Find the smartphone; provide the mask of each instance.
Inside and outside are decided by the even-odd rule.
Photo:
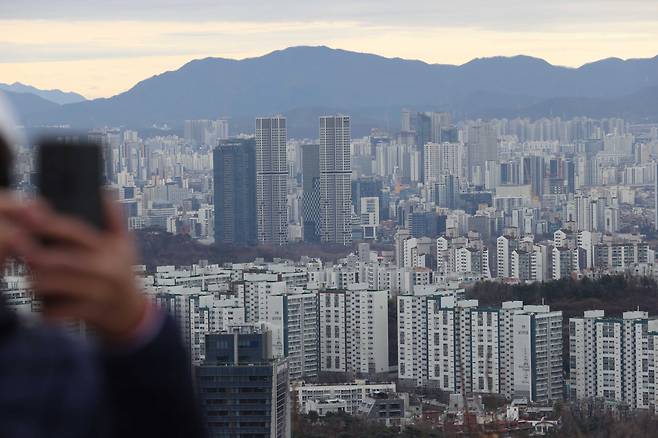
[[[11,181],[12,160],[10,147],[5,138],[0,135],[0,189],[9,188]]]
[[[102,153],[99,145],[91,142],[79,141],[71,141],[65,142],[54,139],[46,139],[41,141],[38,149],[37,170],[37,183],[39,193],[50,205],[54,210],[64,214],[74,216],[86,222],[99,229],[105,228],[102,194]]]

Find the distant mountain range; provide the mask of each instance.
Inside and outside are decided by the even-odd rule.
[[[0,83],[0,90],[16,93],[29,93],[56,104],[61,105],[82,102],[86,100],[84,96],[74,92],[65,92],[57,89],[51,90],[42,90],[29,85],[26,85],[19,82],[16,82],[12,84],[6,84]]]
[[[209,58],[191,61],[175,71],[166,72],[141,81],[128,91],[112,97],[52,106],[37,102],[21,102],[19,111],[27,125],[66,124],[82,128],[104,125],[125,126],[139,129],[165,123],[179,128],[185,119],[231,117],[232,132],[253,130],[253,117],[258,115],[283,114],[289,117],[290,136],[317,136],[317,115],[340,112],[352,115],[354,135],[365,133],[372,127],[396,129],[399,125],[400,109],[406,107],[422,110],[440,110],[452,112],[455,118],[492,117],[590,116],[595,117],[622,116],[637,121],[658,120],[658,58],[625,60],[610,58],[573,68],[554,66],[543,60],[526,56],[479,58],[459,66],[428,63],[320,47],[292,47],[255,58],[240,60]]]

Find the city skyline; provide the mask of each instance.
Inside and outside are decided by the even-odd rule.
[[[414,107],[400,111],[400,128],[387,132],[373,128],[367,136],[352,136],[350,115],[324,115],[312,122],[320,139],[295,139],[288,136],[289,120],[283,116],[255,117],[251,132],[230,137],[230,119],[188,119],[183,122],[182,137],[116,127],[97,128],[86,135],[102,147],[107,183],[116,188],[128,227],[140,242],[152,240],[135,270],[146,296],[175,319],[199,388],[203,415],[213,437],[229,431],[261,433],[288,438],[311,422],[323,428],[330,412],[341,412],[370,427],[387,426],[393,437],[401,427],[426,427],[446,431],[461,424],[451,422],[452,415],[470,412],[484,428],[501,426],[556,430],[571,437],[568,412],[596,399],[630,408],[630,416],[657,409],[658,318],[658,279],[655,190],[657,184],[658,124],[611,118],[454,120],[449,113],[421,111]],[[14,262],[5,267],[4,284],[9,306],[24,313],[40,313],[32,298],[28,272]],[[35,172],[32,145],[18,143],[17,150],[17,187],[29,193]],[[432,407],[414,407],[412,398],[421,395],[437,400],[448,396],[453,407],[434,424]],[[469,403],[482,397],[493,397],[505,404],[505,415]],[[541,421],[532,416],[535,409],[543,411]]]
[[[189,391],[186,404],[153,397],[154,406],[129,405],[150,428],[185,419],[186,409],[205,425],[207,436],[294,437],[583,436],[654,436],[658,425],[658,54],[658,2],[654,0],[519,0],[403,3],[386,0],[316,2],[208,0],[28,0],[0,8],[0,163],[5,187],[0,196],[0,318],[0,328],[38,327],[40,317],[50,318],[71,281],[72,310],[79,297],[97,306],[91,318],[72,312],[60,330],[91,344],[94,362],[106,343],[128,372],[123,354],[148,357],[147,369],[164,378],[175,361],[184,372],[165,393]],[[74,223],[50,235],[69,216],[87,221],[67,204],[106,209],[96,201],[108,189],[116,210],[98,229]],[[65,159],[64,182],[99,166],[93,181],[64,185],[62,196],[49,196],[48,175]],[[97,162],[43,153],[51,142],[77,153],[98,151]],[[178,342],[179,357],[157,353],[163,337]],[[114,385],[123,391],[149,394],[148,385]],[[120,298],[141,303],[139,310],[122,312]],[[96,346],[97,313],[106,332]],[[172,415],[158,406],[165,403],[177,411]]]

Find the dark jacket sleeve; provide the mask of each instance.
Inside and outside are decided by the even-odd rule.
[[[104,369],[108,409],[113,435],[117,437],[163,438],[172,437],[186,437],[193,438],[205,436],[204,427],[193,385],[190,362],[181,341],[181,337],[173,320],[166,315],[160,329],[148,343],[133,351],[117,353],[105,353],[101,355],[101,364]]]

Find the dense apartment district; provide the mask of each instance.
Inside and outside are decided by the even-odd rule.
[[[655,257],[658,136],[658,125],[634,125],[620,119],[556,118],[452,122],[450,114],[403,111],[398,133],[376,131],[354,140],[349,115],[320,117],[317,139],[289,139],[284,116],[257,118],[254,132],[229,136],[228,120],[187,120],[182,137],[172,134],[142,138],[134,131],[104,127],[87,134],[103,146],[107,183],[117,188],[130,227],[188,235],[202,245],[216,244],[218,251],[245,246],[315,245],[346,248],[341,257],[331,261],[302,254],[298,260],[279,259],[220,264],[191,260],[184,266],[137,266],[146,293],[177,319],[194,367],[196,380],[210,429],[265,436],[290,437],[293,412],[323,416],[347,413],[399,428],[422,421],[440,427],[462,427],[474,417],[478,423],[544,435],[559,426],[559,418],[550,417],[555,403],[601,400],[608,406],[652,410],[658,409],[658,321],[639,308],[611,316],[595,308],[567,321],[547,304],[508,301],[491,308],[468,298],[468,289],[481,280],[517,284],[618,274],[657,277]],[[30,294],[29,277],[18,264],[9,266],[2,284],[11,305],[24,315],[39,311]],[[18,147],[20,188],[30,191],[33,162],[29,146]],[[497,412],[486,409],[482,399],[494,395],[507,402]],[[562,357],[566,340],[569,358]]]

